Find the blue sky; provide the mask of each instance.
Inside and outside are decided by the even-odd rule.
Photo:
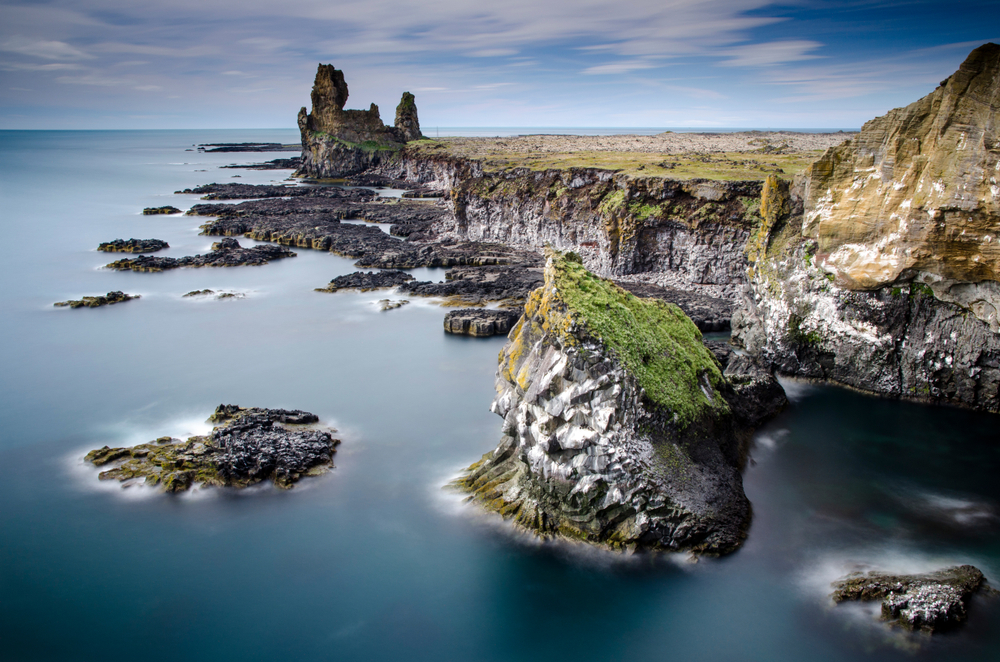
[[[956,69],[971,49],[988,41],[1000,41],[1000,2],[825,0],[774,3],[761,0],[507,0],[500,2],[445,0],[290,0],[0,0],[0,128],[294,128],[297,108],[307,104],[317,62],[331,63],[345,71],[350,90],[348,107],[365,108],[374,101],[389,122],[403,89],[415,93],[424,133],[436,126],[496,126],[849,128],[923,96]]]

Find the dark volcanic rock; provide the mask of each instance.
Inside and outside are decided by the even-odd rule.
[[[403,180],[393,179],[379,174],[366,172],[351,176],[346,178],[346,183],[352,186],[375,187],[401,189],[408,189],[411,185],[407,182]]]
[[[296,144],[268,143],[221,143],[217,144],[204,144],[198,145],[198,150],[209,153],[240,152],[273,152],[296,151],[300,150],[300,145]]]
[[[204,255],[186,256],[181,258],[159,257],[141,255],[136,258],[118,260],[105,266],[115,270],[130,270],[138,272],[154,272],[183,267],[199,267],[206,266],[221,267],[255,265],[262,265],[277,259],[296,256],[294,252],[281,246],[269,245],[260,245],[249,248],[242,248],[238,241],[232,238],[227,238],[213,244],[212,251]]]
[[[727,341],[703,340],[704,343],[718,360],[729,385],[722,392],[739,424],[749,428],[755,428],[781,411],[788,403],[785,392],[773,374],[758,363],[750,356],[737,351]]]
[[[232,164],[220,167],[226,169],[272,170],[291,169],[297,169],[301,164],[301,157],[294,157],[285,159],[276,159],[262,163],[248,164]]]
[[[970,565],[962,565],[927,574],[907,575],[893,575],[876,572],[852,575],[833,583],[834,591],[831,597],[838,603],[847,600],[882,601],[881,618],[909,629],[933,632],[954,628],[966,619],[969,597],[984,585],[985,579],[982,571]]]
[[[163,207],[147,208],[143,208],[143,215],[157,215],[176,214],[181,213],[181,210],[172,206],[161,206]]]
[[[98,251],[111,252],[149,253],[158,251],[170,247],[167,242],[157,239],[139,239],[131,238],[128,240],[117,239],[110,242],[101,243],[98,247]]]
[[[406,191],[402,195],[403,198],[413,199],[418,198],[441,198],[445,197],[445,192],[439,189],[423,188],[419,188]]]
[[[667,288],[645,283],[625,282],[616,281],[617,285],[642,298],[658,298],[678,305],[692,320],[701,331],[725,331],[730,329],[730,321],[734,304],[729,300],[712,297],[673,288]]]
[[[506,335],[517,322],[521,315],[521,311],[501,310],[487,310],[471,308],[473,309],[462,309],[449,312],[444,318],[444,328],[446,332],[456,334],[483,337],[495,335]]]
[[[79,300],[70,300],[61,302],[57,302],[53,305],[59,307],[69,307],[73,308],[88,307],[99,307],[105,305],[109,305],[140,298],[140,295],[132,295],[126,294],[120,291],[113,291],[101,296],[86,296]]]
[[[415,281],[402,285],[401,290],[414,295],[432,297],[447,297],[467,305],[479,305],[493,301],[502,301],[513,307],[520,307],[529,293],[542,285],[544,281],[542,266],[538,258],[513,265],[485,266],[461,266],[450,269],[446,274],[446,281],[442,283]]]
[[[289,489],[303,476],[317,475],[332,467],[332,457],[339,442],[326,430],[296,427],[319,422],[314,414],[298,410],[243,408],[233,405],[220,405],[209,421],[221,423],[210,435],[192,437],[185,441],[164,437],[149,443],[127,448],[103,448],[89,452],[85,459],[97,466],[113,465],[99,475],[101,480],[116,479],[128,486],[142,481],[149,485],[158,485],[166,492],[182,492],[198,482],[205,485],[245,487],[268,479],[281,488]]]
[[[332,186],[294,186],[272,185],[256,185],[236,183],[221,184],[213,183],[193,188],[175,192],[179,194],[196,194],[207,200],[222,200],[300,197],[332,198],[359,201],[370,200],[378,196],[375,192],[363,189],[348,189]]]
[[[357,272],[336,277],[324,288],[316,288],[316,291],[333,292],[345,289],[356,289],[363,292],[372,290],[396,287],[415,279],[412,275],[398,270],[387,270],[375,272]]]

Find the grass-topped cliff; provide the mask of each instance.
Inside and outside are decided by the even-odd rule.
[[[495,138],[446,137],[409,142],[406,149],[411,156],[434,157],[446,156],[480,162],[487,173],[521,167],[536,171],[592,168],[617,171],[634,176],[679,179],[710,179],[726,181],[758,181],[770,174],[781,174],[790,177],[802,172],[829,147],[846,139],[848,134],[798,134],[787,132],[764,133],[750,132],[723,134],[674,134],[668,132],[660,135],[580,136],[533,135]]]
[[[636,379],[650,401],[674,414],[676,422],[680,428],[707,415],[728,413],[728,405],[717,393],[724,379],[713,356],[703,343],[701,332],[678,306],[656,299],[640,299],[610,281],[596,276],[584,268],[578,256],[549,251],[550,260],[546,268],[546,286],[534,292],[526,305],[526,318],[539,317],[547,321],[551,331],[560,331],[567,342],[576,342],[569,332],[572,327],[582,328],[613,351],[624,366]]]

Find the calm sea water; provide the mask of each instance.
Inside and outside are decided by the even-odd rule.
[[[206,251],[213,239],[198,236],[196,217],[141,217],[142,207],[196,203],[172,191],[211,181],[267,182],[288,177],[285,171],[218,170],[219,165],[281,156],[186,152],[195,142],[296,141],[294,131],[0,132],[0,220],[7,249],[0,270],[0,660],[560,660],[990,660],[1000,651],[1000,601],[976,597],[965,629],[933,639],[895,636],[873,620],[871,608],[829,602],[829,581],[852,569],[916,571],[969,561],[1000,585],[1000,455],[996,417],[875,399],[834,388],[788,384],[793,405],[760,433],[745,480],[755,517],[746,546],[724,559],[622,557],[564,544],[537,544],[441,489],[451,476],[496,445],[501,421],[488,412],[500,339],[464,339],[442,333],[443,310],[424,300],[381,314],[373,303],[385,293],[318,294],[312,290],[353,269],[351,261],[311,250],[263,267],[180,270],[157,274],[116,273],[99,268],[113,257],[94,250],[99,242],[119,238],[160,238],[174,256]],[[210,489],[177,497],[101,483],[81,459],[88,449],[207,431],[205,419],[219,403],[307,409],[341,430],[335,471],[285,492],[264,486],[241,493]],[[117,289],[143,295],[140,300],[100,309],[55,309],[52,302]],[[201,288],[239,290],[245,299],[196,301],[180,295]],[[420,277],[441,278],[441,271],[421,270]]]

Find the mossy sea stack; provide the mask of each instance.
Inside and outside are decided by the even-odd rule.
[[[469,468],[456,483],[482,505],[543,536],[559,536],[622,549],[689,550],[702,553],[726,553],[742,543],[750,518],[750,505],[742,489],[741,471],[749,432],[737,423],[726,397],[735,397],[715,358],[703,343],[700,331],[677,306],[658,300],[642,300],[587,271],[576,256],[548,251],[544,285],[530,295],[524,312],[500,355],[493,411],[504,418],[503,436],[498,447]]]

